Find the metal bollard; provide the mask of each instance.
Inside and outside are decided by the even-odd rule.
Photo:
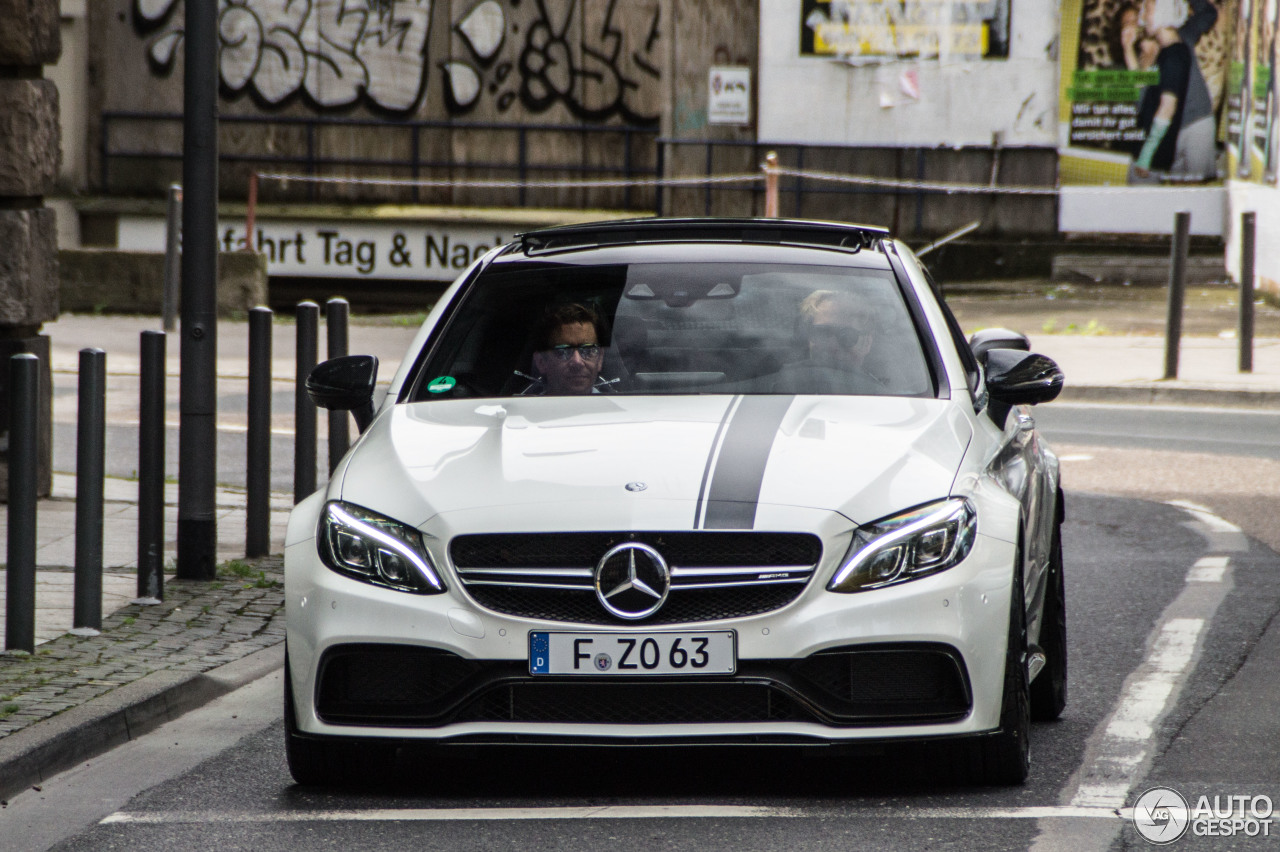
[[[349,302],[342,298],[332,298],[326,302],[327,357],[331,359],[348,355]],[[330,475],[346,453],[350,445],[349,428],[349,414],[345,411],[332,410],[328,412],[328,443],[329,471]]]
[[[1241,279],[1239,325],[1238,329],[1239,347],[1238,371],[1244,373],[1251,373],[1253,369],[1254,309],[1256,242],[1256,213],[1252,211],[1242,213],[1241,268]]]
[[[95,348],[84,348],[79,354],[77,437],[73,631],[83,635],[96,635],[101,628],[102,616],[103,532],[103,497],[105,465],[105,351]]]
[[[294,497],[295,505],[316,490],[317,430],[316,419],[316,408],[304,389],[306,378],[317,363],[319,307],[315,302],[305,301],[298,304],[296,310],[296,369],[295,424]]]
[[[1164,380],[1177,379],[1179,352],[1186,279],[1187,261],[1189,246],[1190,213],[1185,210],[1175,213],[1175,228],[1172,243],[1169,294],[1168,292]]]
[[[256,557],[268,554],[270,547],[269,513],[271,414],[272,393],[271,386],[272,330],[273,313],[268,307],[255,307],[249,311],[249,357],[246,495],[246,557]]]
[[[36,529],[37,507],[37,405],[39,381],[39,360],[37,356],[23,353],[9,358],[9,467],[7,535],[6,618],[5,649],[34,653],[35,641]]]
[[[156,604],[163,600],[164,570],[164,512],[166,338],[165,332],[142,331],[140,337],[139,458],[138,463],[138,533],[137,604]]]

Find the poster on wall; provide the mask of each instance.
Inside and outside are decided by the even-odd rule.
[[[1060,119],[1061,144],[1060,179],[1064,185],[1108,184],[1119,185],[1203,185],[1221,181],[1228,166],[1224,154],[1227,79],[1231,69],[1237,4],[1251,0],[1062,0],[1062,15]]]
[[[1231,59],[1226,101],[1226,125],[1223,136],[1227,144],[1229,177],[1275,187],[1280,174],[1280,107],[1277,90],[1277,54],[1280,50],[1280,0],[1241,0],[1235,11],[1236,40]]]
[[[872,63],[904,59],[974,59],[1007,57],[1009,45],[1009,12],[1011,0],[801,0],[800,55],[836,58],[855,63]]]

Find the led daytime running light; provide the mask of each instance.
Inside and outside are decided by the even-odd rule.
[[[976,513],[966,499],[953,499],[942,502],[935,510],[916,519],[891,527],[878,536],[875,531],[895,522],[895,518],[860,529],[855,535],[855,551],[840,568],[827,587],[831,590],[843,592],[877,588],[928,575],[948,568],[963,559],[972,543],[973,529],[976,525]],[[910,548],[914,540],[930,531],[943,529],[949,523],[957,524],[956,533],[942,558],[916,572],[900,564],[894,574],[882,580],[860,583],[851,589],[842,588],[858,573],[866,570],[877,558],[898,548]],[[899,563],[907,559],[909,552],[898,556]],[[899,517],[909,517],[917,512],[908,512]]]
[[[438,592],[443,592],[444,588],[433,567],[418,553],[404,541],[380,529],[375,525],[350,513],[339,504],[335,502],[329,504],[326,508],[331,523],[335,521],[354,533],[376,542],[407,561],[415,568],[422,579]],[[326,543],[335,559],[338,559],[332,543],[326,534]]]

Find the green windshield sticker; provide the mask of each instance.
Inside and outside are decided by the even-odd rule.
[[[456,380],[450,376],[442,376],[431,381],[428,385],[428,392],[437,394],[445,393],[453,389],[456,385]]]

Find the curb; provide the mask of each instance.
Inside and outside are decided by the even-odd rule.
[[[1233,388],[1221,389],[1217,388],[1165,386],[1155,383],[1129,386],[1073,385],[1067,382],[1057,400],[1069,402],[1152,404],[1263,409],[1280,409],[1280,391]]]
[[[283,666],[283,640],[247,656],[201,674],[163,669],[15,733],[0,740],[0,800],[8,798],[78,764],[129,741],[272,672]]]

